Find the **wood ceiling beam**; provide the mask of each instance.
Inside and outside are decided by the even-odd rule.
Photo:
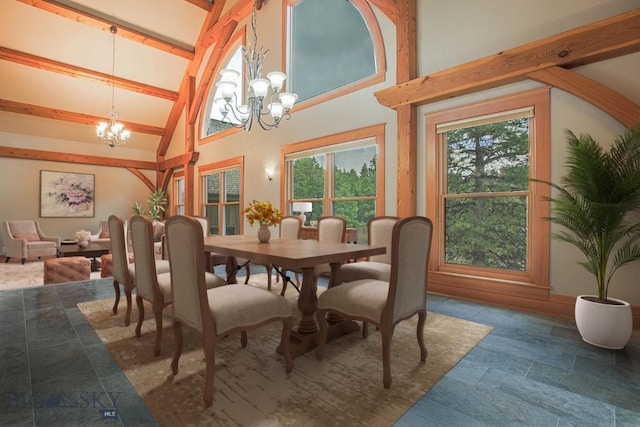
[[[161,171],[183,166],[186,164],[195,164],[199,158],[199,152],[192,151],[160,162],[158,162],[158,170]]]
[[[156,170],[156,162],[152,162],[97,156],[84,155],[75,153],[64,153],[4,146],[0,146],[0,157],[6,157],[48,161],[70,163],[117,167],[122,167],[135,169]]]
[[[367,0],[369,3],[377,8],[395,24],[397,25],[398,21],[398,14],[397,10],[396,1],[392,0]]]
[[[0,111],[6,111],[15,113],[60,120],[88,125],[97,126],[98,123],[106,120],[106,116],[96,116],[39,106],[35,105],[0,99]],[[124,124],[127,129],[133,132],[136,132],[161,136],[165,136],[165,129],[158,127],[136,123],[123,121],[118,121]]]
[[[194,51],[178,45],[159,38],[151,34],[145,33],[126,24],[108,19],[106,16],[101,16],[95,11],[88,9],[81,10],[54,0],[18,0],[18,1],[72,20],[104,31],[110,34],[110,26],[115,25],[118,29],[117,35],[140,43],[145,45],[189,60],[193,59]]]
[[[375,96],[380,104],[393,108],[406,104],[421,105],[504,85],[510,83],[523,80],[532,72],[555,66],[569,68],[600,61],[640,51],[640,8],[505,51],[425,76],[376,92]]]
[[[627,128],[631,128],[636,123],[640,122],[640,106],[621,94],[596,81],[571,70],[567,70],[561,67],[550,67],[546,69],[532,72],[527,75],[530,79],[558,88],[582,99],[601,109],[619,122]]]
[[[110,75],[52,60],[18,51],[0,46],[0,59],[10,61],[35,68],[58,73],[64,75],[100,83],[111,86],[113,81],[114,86],[125,90],[174,101],[178,99],[178,94],[179,93],[117,77],[114,78]]]
[[[206,32],[203,36],[200,42],[202,47],[206,48],[217,42],[219,36],[222,31],[224,31],[225,26],[231,21],[239,22],[246,18],[252,12],[253,0],[241,0],[235,5],[210,28]]]

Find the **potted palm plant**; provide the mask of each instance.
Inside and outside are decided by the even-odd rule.
[[[548,199],[552,204],[552,215],[548,220],[564,229],[554,233],[552,237],[576,246],[587,259],[579,263],[594,275],[597,288],[597,295],[579,295],[576,300],[575,313],[577,327],[584,341],[600,347],[616,349],[623,348],[629,339],[632,331],[632,315],[629,303],[608,296],[609,287],[613,276],[620,267],[640,259],[640,223],[631,219],[640,209],[640,122],[617,138],[608,150],[603,149],[590,135],[577,136],[567,129],[568,153],[566,164],[567,173],[561,180],[561,184],[545,182],[557,191],[558,195]]]

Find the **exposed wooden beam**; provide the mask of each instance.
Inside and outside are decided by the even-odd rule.
[[[628,128],[632,127],[636,123],[640,122],[640,106],[621,94],[600,83],[580,74],[576,72],[559,67],[550,67],[543,70],[540,70],[527,74],[529,78],[563,90],[588,102],[599,108]]]
[[[110,32],[110,26],[115,25],[118,29],[118,35],[122,37],[126,38],[174,55],[190,60],[193,58],[193,50],[186,48],[159,38],[153,35],[145,33],[126,24],[114,21],[105,16],[101,15],[97,12],[87,8],[80,9],[62,3],[55,0],[17,0],[35,7],[92,27],[100,29],[106,32]]]
[[[527,74],[553,66],[574,67],[640,51],[640,8],[530,43],[525,45],[412,80],[374,93],[380,104],[393,108],[406,104],[421,105],[487,89],[526,79]]]
[[[178,99],[178,94],[179,93],[116,77],[114,78],[110,75],[71,65],[41,57],[29,54],[0,46],[0,59],[11,61],[16,63],[77,78],[79,78],[104,84],[109,86],[113,83],[116,87],[138,93],[174,101]]]
[[[393,0],[368,0],[368,2],[377,8],[395,24],[399,23],[398,22],[398,16],[396,2]]]
[[[212,9],[213,5],[212,3],[206,0],[185,0],[185,1],[207,11],[208,12]]]
[[[156,163],[143,161],[96,156],[83,155],[75,153],[66,153],[2,146],[0,146],[0,157],[6,157],[27,159],[34,160],[42,160],[56,162],[83,164],[105,166],[130,168],[135,169],[156,170]]]
[[[158,163],[158,170],[163,171],[174,168],[182,166],[186,164],[195,164],[199,158],[199,152],[192,151],[163,161]]]
[[[152,191],[156,188],[153,182],[148,178],[138,169],[130,167],[125,168],[136,176],[140,179],[141,179],[144,184]]]
[[[232,7],[228,12],[217,21],[215,25],[208,30],[202,38],[201,43],[205,48],[210,46],[218,40],[219,34],[230,21],[240,22],[244,19],[251,13],[253,5],[253,0],[239,0],[239,2]]]
[[[6,111],[21,114],[60,120],[83,124],[96,126],[100,122],[106,120],[106,116],[96,116],[39,106],[0,99],[0,111]],[[130,131],[161,136],[165,135],[165,128],[118,120]]]

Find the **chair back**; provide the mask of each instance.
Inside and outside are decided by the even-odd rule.
[[[42,233],[40,230],[39,224],[37,221],[29,220],[11,220],[6,222],[8,234],[14,238],[23,239],[29,241],[37,241],[41,240]]]
[[[414,314],[419,309],[424,307],[426,303],[426,288],[427,270],[432,234],[432,223],[427,217],[414,216],[397,221],[393,228],[391,272],[388,297],[385,311],[392,316],[390,320],[394,323]]]
[[[153,243],[153,226],[150,219],[139,215],[135,215],[130,219],[135,268],[136,284],[136,294],[149,301],[154,301],[160,293],[157,276],[155,257]]]
[[[203,237],[207,237],[209,233],[208,234],[209,228],[209,219],[205,217],[195,216],[187,216],[197,221],[200,225],[202,227]]]
[[[281,239],[299,239],[302,225],[301,219],[297,216],[286,216],[281,219],[280,226],[279,235]]]
[[[169,256],[174,318],[202,332],[204,322],[212,324],[213,320],[210,314],[205,283],[205,271],[206,267],[204,250],[203,231],[200,223],[195,219],[184,216],[172,216],[166,222],[166,236]]]
[[[391,264],[392,239],[393,229],[394,226],[400,218],[395,216],[379,216],[370,219],[367,225],[368,241],[369,245],[381,246],[385,246],[386,250],[385,254],[377,255],[369,257],[369,261]]]
[[[318,223],[318,241],[339,242],[344,242],[346,231],[346,221],[344,218],[336,216],[324,216],[319,218]]]
[[[115,215],[111,215],[108,220],[109,224],[109,228],[111,248],[113,268],[113,276],[115,281],[122,284],[127,284],[131,285],[131,279],[128,267],[128,257],[125,236],[125,226],[121,217]]]

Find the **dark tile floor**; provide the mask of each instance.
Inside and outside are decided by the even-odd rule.
[[[395,426],[617,426],[640,426],[640,337],[636,333],[624,351],[613,351],[596,348],[581,341],[572,322],[563,320],[430,295],[428,310],[491,325],[495,329],[396,422]],[[77,302],[113,297],[113,289],[109,280],[101,280],[0,292],[0,426],[77,426],[94,425],[141,426],[158,424],[76,306]]]

